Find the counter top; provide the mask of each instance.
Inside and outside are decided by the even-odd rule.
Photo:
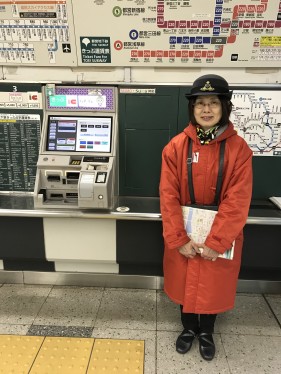
[[[88,218],[94,219],[147,220],[161,221],[161,217],[159,203],[159,198],[147,197],[134,197],[122,196],[117,198],[114,208],[110,210],[76,209],[75,207],[68,208],[48,209],[35,209],[33,201],[33,195],[13,194],[8,194],[4,193],[0,195],[0,216],[32,217],[81,218],[87,219]],[[247,224],[281,225],[281,210],[276,207],[270,200],[254,200],[251,205]]]

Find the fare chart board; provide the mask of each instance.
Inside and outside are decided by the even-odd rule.
[[[209,67],[280,67],[281,57],[281,1],[275,0],[146,0],[72,0],[73,5],[78,59],[78,65],[146,66]]]
[[[34,65],[39,66],[77,66],[77,56],[75,43],[71,0],[0,0],[0,65],[17,65],[21,64],[30,66]]]
[[[3,114],[0,113],[0,191],[33,191],[34,187],[36,172],[36,166],[37,162],[40,137],[40,115]]]
[[[37,163],[39,153],[41,126],[43,112],[42,107],[42,101],[41,86],[34,84],[14,84],[2,83],[0,87],[0,191],[17,192],[33,192],[35,182]]]

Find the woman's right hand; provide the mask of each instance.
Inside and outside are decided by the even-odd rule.
[[[192,240],[190,240],[190,241],[179,248],[178,249],[178,250],[181,254],[187,258],[193,259],[196,255],[198,253],[200,253],[198,245]]]

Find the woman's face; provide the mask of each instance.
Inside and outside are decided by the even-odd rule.
[[[220,120],[222,116],[222,106],[220,101],[217,95],[202,95],[197,97],[194,106],[194,116],[196,121],[203,129],[205,131],[215,126]]]

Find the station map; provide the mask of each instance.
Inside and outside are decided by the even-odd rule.
[[[84,64],[109,64],[117,66],[163,66],[246,67],[269,65],[279,67],[281,59],[281,0],[274,0],[168,0],[94,0],[85,0],[81,2],[73,1],[75,22],[77,17],[85,19],[85,23],[75,23],[77,40],[79,63]],[[96,22],[87,22],[93,14]],[[89,15],[85,18],[87,10]]]
[[[138,66],[166,66],[239,67],[280,66],[281,56],[281,0],[69,0],[0,0],[0,64],[5,65],[18,64],[44,66],[83,66],[87,65]]]
[[[234,105],[231,116],[231,120],[239,135],[243,137],[253,151],[254,156],[281,156],[281,114],[280,93],[277,91],[256,91],[251,90],[247,91],[234,91],[232,98],[232,102]]]
[[[182,206],[182,210],[185,229],[189,237],[193,239],[197,243],[204,243],[210,231],[216,215],[217,211],[186,206]],[[234,251],[234,246],[235,242],[233,242],[231,248],[227,250],[224,254],[221,254],[218,256],[227,259],[233,259]],[[199,248],[199,249],[202,254],[203,249]]]
[[[247,143],[253,151],[254,156],[281,156],[281,112],[280,93],[277,91],[271,91],[235,90],[232,97],[232,101],[234,105],[231,116],[231,120],[239,135],[244,138]]]

